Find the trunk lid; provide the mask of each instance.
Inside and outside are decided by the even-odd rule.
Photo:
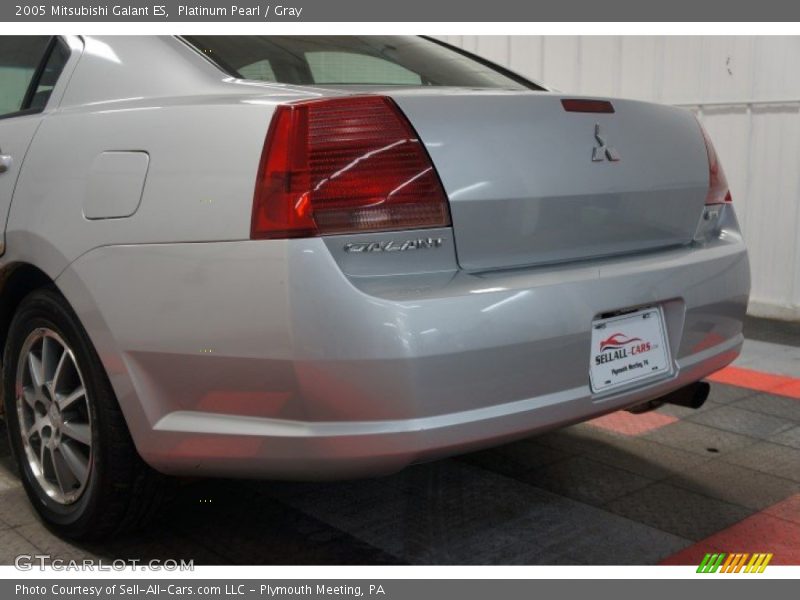
[[[560,100],[575,97],[551,93],[441,89],[429,91],[418,89],[389,92],[424,142],[449,197],[458,261],[463,269],[477,271],[575,260],[637,252],[690,243],[703,210],[709,180],[707,155],[698,124],[689,111],[638,101],[612,99],[614,113],[567,112]]]

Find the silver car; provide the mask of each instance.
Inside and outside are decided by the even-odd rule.
[[[740,349],[749,288],[748,259],[726,181],[711,142],[691,112],[644,102],[560,94],[489,62],[431,39],[407,37],[0,37],[0,212],[4,219],[0,301],[5,419],[25,488],[44,521],[61,534],[78,539],[103,536],[142,524],[157,506],[172,475],[310,479],[348,478],[390,473],[413,463],[471,450],[652,402],[688,387],[734,360]]]

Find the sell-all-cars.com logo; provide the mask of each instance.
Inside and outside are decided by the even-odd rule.
[[[773,557],[773,553],[707,553],[699,565],[696,571],[698,573],[763,573]]]
[[[622,348],[630,344],[637,342],[642,342],[641,338],[636,337],[630,338],[621,333],[615,333],[600,342],[600,351],[603,352],[607,350]]]
[[[618,360],[625,359],[646,353],[658,347],[658,346],[648,341],[645,341],[638,337],[629,337],[621,333],[614,333],[604,340],[600,341],[599,346],[599,353],[594,356],[595,363],[598,365],[614,362]]]

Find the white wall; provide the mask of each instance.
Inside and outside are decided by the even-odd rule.
[[[565,92],[620,96],[688,106],[698,113],[710,134],[721,157],[733,194],[734,202],[750,251],[753,284],[750,307],[750,314],[800,320],[800,116],[800,37],[699,37],[546,36],[442,36],[443,40],[488,58]]]

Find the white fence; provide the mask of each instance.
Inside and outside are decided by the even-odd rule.
[[[800,129],[800,37],[702,36],[442,36],[443,40],[476,53],[558,89],[574,93],[635,98],[684,106],[697,112],[713,138],[730,183],[737,211],[750,251],[753,284],[750,307],[750,314],[800,320]]]

